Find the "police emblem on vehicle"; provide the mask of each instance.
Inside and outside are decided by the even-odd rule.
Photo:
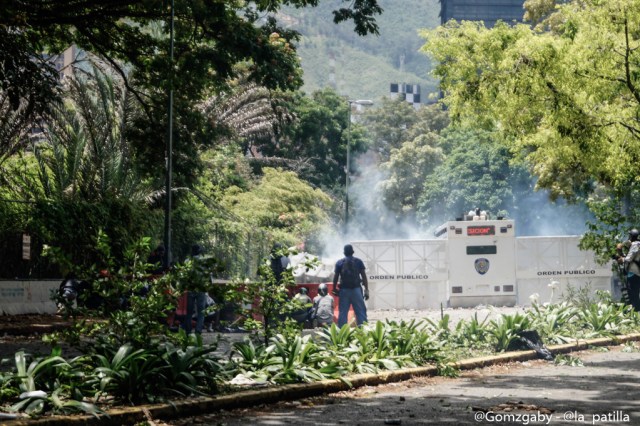
[[[490,263],[488,259],[484,258],[479,258],[475,260],[475,265],[474,265],[476,270],[479,274],[484,275],[489,269]]]

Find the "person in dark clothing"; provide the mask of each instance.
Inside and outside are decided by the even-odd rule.
[[[280,283],[282,279],[282,275],[287,268],[288,268],[290,264],[290,260],[288,256],[284,255],[283,250],[283,246],[279,243],[275,243],[273,247],[270,255],[270,259],[271,269],[273,273],[276,283]]]
[[[629,238],[630,246],[626,256],[618,258],[618,263],[624,264],[624,269],[626,273],[628,297],[629,297],[629,303],[633,306],[636,311],[640,311],[640,241],[638,241],[640,233],[637,229],[632,229],[629,233]]]
[[[365,302],[369,297],[368,282],[365,270],[365,266],[362,260],[353,256],[354,252],[352,245],[346,244],[343,250],[345,257],[337,261],[334,273],[333,284],[334,294],[339,297],[338,305],[339,309],[338,326],[341,327],[347,323],[349,310],[352,305],[356,316],[357,325],[361,325],[367,321],[367,312]],[[338,280],[340,283],[338,288]]]

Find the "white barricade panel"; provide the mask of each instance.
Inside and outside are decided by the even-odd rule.
[[[396,254],[397,242],[391,241],[370,241],[368,242],[354,242],[353,247],[356,252],[355,256],[361,258],[365,264],[366,269],[369,276],[373,275],[380,276],[395,276],[398,272],[397,267]]]
[[[416,279],[426,281],[439,281],[447,278],[448,272],[446,241],[440,240],[420,240],[416,241],[406,241],[401,244],[397,243],[397,265],[396,269],[399,275],[408,277],[407,279]]]
[[[577,247],[581,237],[573,236],[561,236],[559,237],[521,237],[516,239],[516,276],[519,283],[524,280],[538,279],[549,282],[556,281],[562,278],[569,278],[580,283],[584,283],[602,278],[609,280],[612,276],[611,265],[599,265],[595,260],[595,254],[590,251],[582,251]]]
[[[592,298],[597,290],[612,292],[612,283],[610,277],[595,277],[590,279],[576,278],[557,278],[552,282],[548,279],[522,279],[518,281],[518,293],[517,304],[524,306],[531,306],[535,300],[538,304],[550,303],[558,303],[564,301],[571,291],[576,292],[587,289],[589,294]]]
[[[442,302],[446,307],[448,298],[446,285],[448,276],[446,240],[390,240],[388,241],[375,241],[353,242],[356,255],[362,259],[365,264],[370,287],[370,295],[369,306],[373,309],[411,309],[438,308]]]
[[[369,283],[370,291],[370,298],[366,305],[371,309],[439,309],[442,305],[447,307],[446,281],[436,282],[392,281],[377,281]]]
[[[370,281],[416,280],[421,281],[440,281],[448,276],[446,241],[442,240],[390,240],[388,241],[375,241],[353,242],[357,257],[361,258],[365,264]]]

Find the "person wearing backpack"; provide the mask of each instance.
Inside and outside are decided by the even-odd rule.
[[[367,311],[364,301],[369,299],[369,294],[367,277],[365,271],[365,266],[362,260],[353,256],[354,252],[353,248],[351,244],[346,244],[343,251],[345,257],[336,262],[333,281],[333,294],[339,297],[338,306],[339,310],[338,321],[338,326],[341,327],[347,323],[349,308],[353,306],[357,324],[361,325],[367,321]]]

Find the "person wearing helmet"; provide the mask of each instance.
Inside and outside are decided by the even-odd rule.
[[[638,241],[640,234],[638,230],[634,228],[629,233],[629,238],[630,246],[626,256],[618,258],[618,262],[624,264],[624,268],[626,272],[628,290],[629,303],[633,306],[636,311],[640,311],[640,241]]]
[[[313,300],[313,305],[310,317],[313,323],[314,328],[333,323],[334,315],[334,298],[328,294],[328,285],[325,283],[321,283],[318,287],[318,295]]]
[[[334,294],[339,295],[338,308],[339,306],[338,326],[341,327],[347,323],[349,310],[352,305],[359,326],[367,321],[367,311],[364,301],[369,299],[369,294],[367,277],[365,271],[365,266],[362,260],[353,256],[354,252],[353,248],[351,244],[346,244],[343,250],[345,257],[337,261],[334,272],[333,284]],[[338,288],[338,280],[340,283]]]

